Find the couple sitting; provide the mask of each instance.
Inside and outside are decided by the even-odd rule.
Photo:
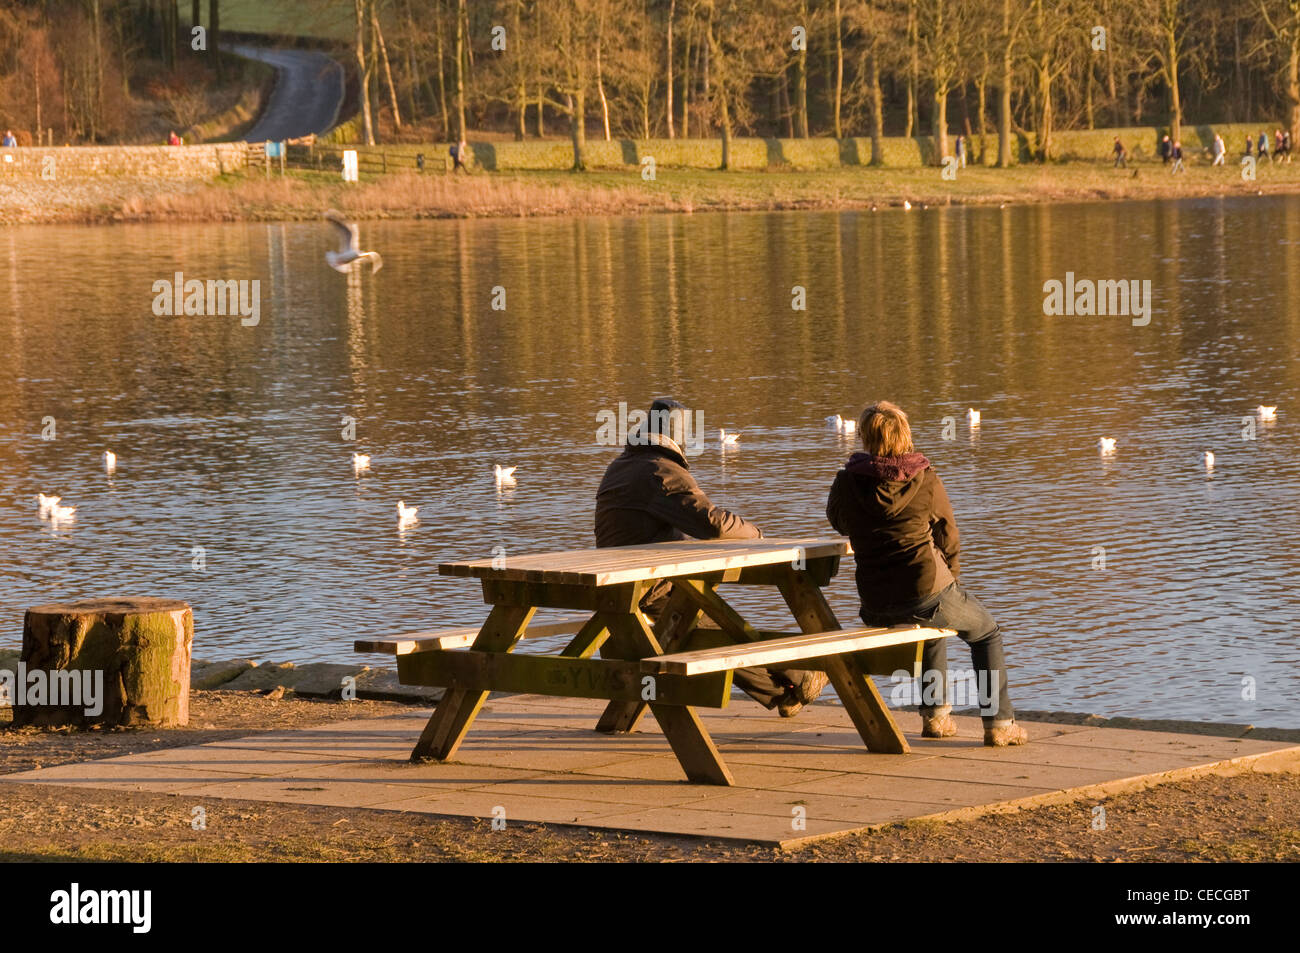
[[[915,451],[906,414],[892,403],[880,402],[865,409],[858,426],[865,452],[855,453],[832,484],[826,513],[832,527],[852,540],[863,623],[879,627],[909,624],[954,629],[969,645],[980,686],[987,686],[988,704],[982,711],[986,746],[1026,744],[1027,734],[1015,721],[1009,695],[999,627],[982,605],[958,583],[958,531],[944,485],[923,455]],[[595,530],[598,547],[644,544],[686,539],[755,539],[763,535],[754,524],[713,505],[690,473],[684,450],[689,411],[675,400],[656,399],[643,426],[630,435],[625,450],[609,465],[596,496]],[[828,683],[824,672],[739,669],[734,682],[763,705],[789,718],[816,699]],[[940,738],[957,734],[949,702],[945,640],[924,642],[923,737]],[[672,585],[662,581],[643,598],[641,608],[652,621],[664,610]]]

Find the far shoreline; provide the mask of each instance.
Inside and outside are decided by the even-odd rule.
[[[78,224],[276,222],[313,221],[327,208],[338,208],[356,221],[552,217],[712,212],[787,211],[860,211],[945,206],[1032,205],[1300,194],[1300,162],[1261,166],[1256,181],[1243,180],[1237,167],[1217,168],[1201,162],[1176,176],[1158,162],[1133,162],[1128,169],[1113,169],[1108,162],[1075,162],[1009,168],[975,167],[960,170],[955,180],[943,180],[940,168],[847,168],[807,171],[735,171],[660,169],[654,181],[643,181],[637,170],[600,170],[585,172],[479,172],[469,175],[398,173],[363,177],[359,183],[343,183],[335,172],[291,171],[286,176],[239,173],[206,180],[110,176],[69,179],[62,182],[0,178],[0,224]]]

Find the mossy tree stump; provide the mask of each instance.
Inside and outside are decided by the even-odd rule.
[[[193,624],[192,610],[184,601],[156,598],[91,599],[33,607],[25,614],[21,661],[26,672],[27,687],[14,685],[14,726],[101,725],[173,727],[187,725]],[[76,696],[68,694],[72,682],[78,682],[83,691],[78,704],[58,704]],[[87,692],[97,693],[101,711],[88,714]],[[40,699],[33,696],[38,672],[43,673],[45,691]]]

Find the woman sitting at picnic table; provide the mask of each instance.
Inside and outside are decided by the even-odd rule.
[[[954,629],[969,646],[979,685],[985,746],[1025,745],[1028,734],[1015,721],[1008,690],[1000,627],[978,600],[958,583],[959,537],[955,518],[945,487],[925,456],[914,448],[907,415],[894,404],[882,401],[869,406],[862,414],[858,428],[865,452],[854,453],[836,476],[829,495],[827,517],[836,531],[849,537],[854,550],[862,621],[869,626],[912,625]],[[950,704],[945,639],[924,642],[921,716],[923,738],[943,738],[957,734]]]

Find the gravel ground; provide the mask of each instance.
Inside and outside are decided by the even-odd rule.
[[[1105,800],[1105,830],[1093,829],[1093,803],[1056,806],[950,824],[913,822],[825,841],[791,851],[663,835],[624,834],[537,824],[514,824],[495,832],[487,820],[433,817],[417,814],[206,799],[206,828],[193,829],[191,801],[172,795],[15,784],[0,790],[0,860],[262,861],[938,861],[1300,861],[1300,775],[1255,773],[1229,777],[1212,776],[1163,785]],[[7,710],[0,714],[0,774],[98,758],[410,710],[410,706],[387,702],[333,702],[215,690],[191,694],[191,727],[178,730],[43,731],[9,728]]]

